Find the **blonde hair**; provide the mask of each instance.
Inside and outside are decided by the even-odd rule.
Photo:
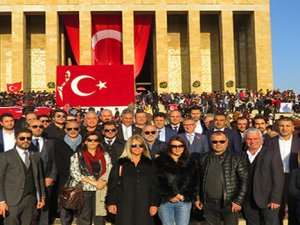
[[[151,159],[149,149],[147,144],[145,140],[141,135],[136,134],[132,136],[127,140],[127,141],[124,148],[122,155],[121,154],[120,158],[127,158],[131,159],[131,145],[134,139],[135,140],[136,140],[143,144],[144,146],[142,154],[146,157],[150,159]]]

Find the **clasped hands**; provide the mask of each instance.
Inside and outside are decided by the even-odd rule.
[[[175,203],[179,202],[184,200],[184,196],[180,194],[177,194],[176,196],[170,199],[170,202]]]

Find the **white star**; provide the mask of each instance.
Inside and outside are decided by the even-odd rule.
[[[107,82],[101,82],[99,79],[99,82],[96,86],[100,87],[99,88],[100,91],[102,88],[107,88],[106,85]]]

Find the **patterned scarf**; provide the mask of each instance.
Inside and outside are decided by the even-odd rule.
[[[77,147],[79,146],[82,141],[82,138],[80,134],[77,136],[76,140],[73,140],[66,134],[64,138],[65,143],[67,143],[71,149],[75,152]]]

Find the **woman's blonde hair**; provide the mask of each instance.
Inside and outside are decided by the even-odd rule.
[[[144,145],[142,154],[150,159],[151,159],[149,149],[147,144],[143,137],[140,135],[136,134],[132,136],[127,140],[127,141],[125,145],[124,150],[120,158],[127,158],[131,159],[131,151],[130,151],[133,140],[137,140],[138,141],[142,144]]]

